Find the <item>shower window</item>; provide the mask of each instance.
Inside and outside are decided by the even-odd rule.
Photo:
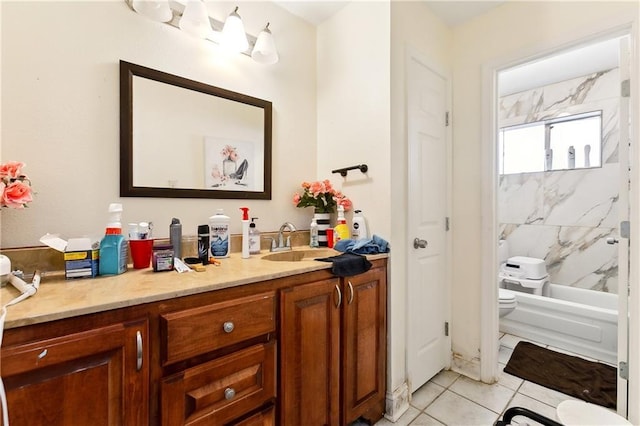
[[[506,174],[601,167],[602,111],[595,111],[579,114],[560,117],[538,122],[501,128],[499,134],[499,169],[501,174]]]

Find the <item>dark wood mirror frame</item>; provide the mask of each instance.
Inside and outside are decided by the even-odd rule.
[[[271,200],[272,120],[272,103],[267,101],[166,73],[120,60],[120,197],[191,198],[238,199],[254,199]],[[228,191],[220,190],[138,186],[134,186],[133,130],[133,80],[135,76],[144,78],[213,96],[231,101],[262,108],[264,112],[264,145],[263,186],[262,191]]]

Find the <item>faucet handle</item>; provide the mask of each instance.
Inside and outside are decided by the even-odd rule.
[[[276,249],[277,245],[276,244],[276,239],[274,237],[270,236],[263,236],[264,239],[271,239],[271,249],[272,251]]]

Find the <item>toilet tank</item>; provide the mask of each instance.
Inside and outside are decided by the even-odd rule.
[[[546,265],[543,259],[520,256],[515,256],[507,259],[506,263],[502,267],[502,271],[508,275],[517,278],[522,278],[532,280],[538,280],[547,277]]]

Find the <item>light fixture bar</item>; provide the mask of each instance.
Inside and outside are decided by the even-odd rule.
[[[179,29],[179,22],[186,6],[179,2],[170,0],[168,3],[174,17],[169,21],[164,23]],[[246,33],[247,39],[249,43],[249,46],[245,51],[239,52],[250,57],[258,37]],[[209,16],[209,20],[214,31],[214,34],[220,35],[225,22],[214,19]],[[133,5],[133,0],[123,0],[134,12]],[[219,45],[218,41],[207,38],[206,40],[213,42]]]

